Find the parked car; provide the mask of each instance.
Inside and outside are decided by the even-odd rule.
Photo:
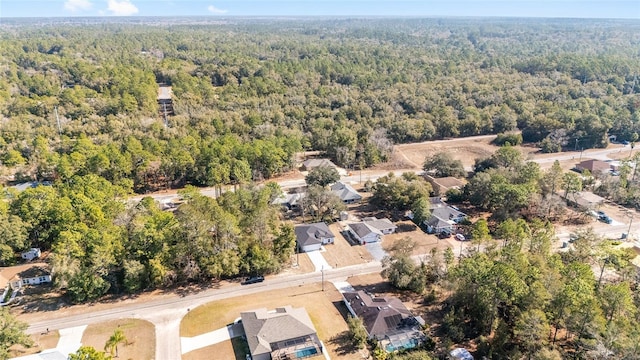
[[[264,277],[262,276],[255,276],[247,278],[240,284],[245,285],[246,285],[263,282],[264,281]]]
[[[462,234],[456,234],[455,237],[457,240],[462,241],[466,241],[466,239],[464,235]]]
[[[438,235],[439,238],[443,239],[451,237],[451,232],[447,231],[441,231]]]
[[[569,243],[573,243],[574,242],[578,239],[578,235],[573,233],[572,232],[569,236]]]
[[[613,222],[611,218],[607,215],[606,214],[599,217],[599,220],[607,224],[611,224]]]

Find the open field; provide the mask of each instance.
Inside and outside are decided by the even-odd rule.
[[[156,346],[155,333],[155,328],[153,324],[147,321],[135,319],[121,319],[98,324],[90,325],[86,328],[82,338],[82,344],[93,347],[99,350],[104,349],[105,344],[117,328],[121,329],[124,333],[127,343],[118,345],[118,357],[124,359],[134,359],[138,360],[149,359],[155,359],[155,350]]]
[[[361,359],[361,354],[350,352],[341,339],[348,328],[345,319],[346,308],[342,303],[342,297],[332,284],[327,282],[323,292],[321,284],[316,283],[298,287],[261,293],[254,296],[228,299],[211,303],[191,310],[181,321],[180,335],[191,337],[223,327],[232,322],[240,316],[240,312],[264,307],[271,309],[282,306],[304,307],[307,311],[316,328],[319,338],[323,341],[329,352],[330,358],[352,360]],[[218,353],[218,359],[233,359],[236,354],[228,353]],[[202,359],[190,353],[185,355],[185,359]],[[220,346],[215,349],[230,351],[231,346]]]
[[[19,357],[37,353],[47,349],[51,349],[56,347],[58,343],[60,337],[58,331],[51,331],[37,334],[33,334],[30,336],[33,341],[33,347],[27,348],[17,345],[12,346],[10,349],[10,357]]]

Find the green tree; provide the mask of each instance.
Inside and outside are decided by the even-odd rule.
[[[533,354],[534,354],[546,345],[544,344],[548,338],[550,328],[545,314],[543,311],[536,309],[532,309],[521,314],[518,319],[514,328],[514,334],[520,341],[521,346],[525,349],[528,359],[531,359]]]
[[[27,347],[31,347],[33,343],[32,339],[26,334],[24,332],[29,325],[18,320],[12,315],[9,312],[8,307],[0,307],[0,359],[5,360],[9,358],[9,348],[14,345],[18,344]]]
[[[352,342],[355,347],[359,349],[363,349],[365,347],[367,339],[367,334],[362,318],[356,317],[349,315],[347,319],[347,323],[349,330],[349,334]]]
[[[427,174],[432,173],[436,177],[446,177],[450,176],[455,177],[466,177],[466,172],[462,163],[460,160],[455,160],[448,152],[441,152],[430,157],[426,158],[422,168]]]
[[[108,355],[104,352],[99,351],[94,348],[90,346],[81,346],[75,353],[69,354],[69,360],[111,360],[112,356]]]
[[[104,350],[109,352],[112,356],[115,351],[115,357],[118,358],[118,345],[128,342],[127,341],[126,337],[123,332],[120,328],[116,328],[114,332],[109,338],[105,344]]]
[[[319,185],[317,186],[325,187],[336,182],[341,178],[336,168],[328,166],[319,166],[310,170],[305,178],[307,185]]]

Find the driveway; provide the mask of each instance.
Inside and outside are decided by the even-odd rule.
[[[324,250],[323,248],[323,250],[307,252],[308,257],[309,257],[313,264],[315,268],[315,272],[320,272],[323,270],[327,270],[332,269],[332,268],[325,259],[322,254]]]
[[[61,359],[68,358],[69,354],[74,353],[79,349],[82,344],[81,341],[82,337],[87,325],[84,325],[75,327],[62,329],[59,330],[60,337],[56,348],[52,349],[47,349],[39,353],[16,358],[13,360],[33,360],[56,359]]]
[[[232,338],[244,335],[244,330],[242,324],[233,324],[217,330],[193,337],[181,337],[181,343],[182,353],[184,354],[194,350],[229,340]]]
[[[368,243],[364,245],[371,255],[376,261],[382,261],[383,258],[388,255],[384,249],[383,250],[382,244],[381,242],[378,242],[374,243]]]

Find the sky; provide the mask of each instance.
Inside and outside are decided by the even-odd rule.
[[[133,16],[201,16],[224,17],[247,16],[400,16],[423,17],[454,16],[471,17],[549,17],[572,18],[613,18],[640,19],[640,0],[489,0],[303,0],[0,0],[0,21],[6,17]]]

